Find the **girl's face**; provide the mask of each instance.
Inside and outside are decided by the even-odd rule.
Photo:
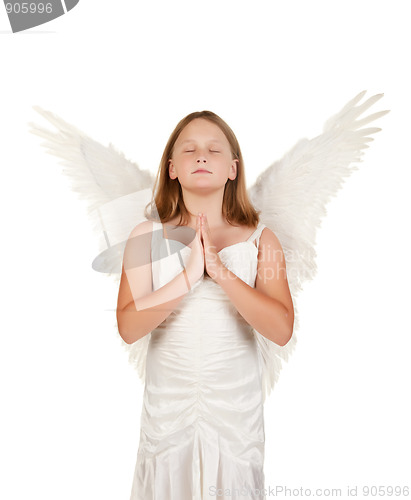
[[[171,179],[177,178],[182,186],[187,189],[200,188],[219,188],[224,187],[228,179],[234,180],[236,176],[238,159],[233,160],[230,145],[222,130],[215,124],[203,118],[198,118],[191,121],[181,132],[175,144],[172,157],[169,161],[169,174]],[[205,172],[195,172],[199,169],[207,170]]]

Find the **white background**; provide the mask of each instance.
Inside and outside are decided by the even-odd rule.
[[[357,488],[360,498],[362,486],[410,486],[409,382],[410,378],[409,267],[409,130],[410,96],[408,2],[354,1],[150,1],[117,0],[112,2],[83,1],[65,16],[25,32],[12,34],[4,8],[0,8],[1,91],[0,95],[2,262],[1,402],[1,499],[128,500],[137,452],[143,387],[117,337],[114,309],[118,291],[111,280],[90,268],[97,248],[83,203],[76,199],[56,157],[46,154],[39,138],[27,131],[30,120],[48,128],[52,126],[31,108],[34,104],[51,111],[104,144],[112,143],[132,160],[156,173],[164,146],[177,121],[194,110],[211,109],[228,122],[239,139],[245,160],[248,186],[267,167],[291,148],[299,138],[318,135],[325,121],[362,90],[386,94],[372,110],[391,109],[376,125],[382,127],[361,163],[329,205],[316,241],[318,274],[298,298],[301,325],[295,351],[265,407],[266,449],[266,486],[294,488]]]

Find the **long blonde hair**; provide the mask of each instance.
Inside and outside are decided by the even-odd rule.
[[[169,138],[161,159],[153,190],[153,197],[150,203],[145,207],[145,218],[154,219],[165,223],[177,216],[180,216],[179,226],[189,224],[190,218],[189,213],[184,203],[181,186],[177,178],[172,180],[169,175],[169,161],[172,157],[175,144],[182,130],[194,119],[203,118],[217,125],[225,135],[230,145],[232,155],[232,159],[237,159],[237,175],[234,180],[228,179],[224,191],[222,206],[223,215],[228,223],[257,227],[260,211],[255,209],[249,199],[246,187],[245,179],[244,164],[239,144],[235,134],[225,121],[213,112],[204,110],[199,112],[194,112],[186,116],[179,122]]]

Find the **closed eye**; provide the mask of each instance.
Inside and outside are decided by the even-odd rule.
[[[214,150],[210,150],[210,152],[215,153],[220,153],[220,151]],[[185,150],[185,152],[193,152],[196,150]]]

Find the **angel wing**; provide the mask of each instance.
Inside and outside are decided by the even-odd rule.
[[[144,207],[151,199],[151,192],[154,182],[154,177],[151,172],[141,169],[134,163],[125,158],[124,154],[116,150],[111,143],[106,147],[87,136],[84,132],[69,124],[54,114],[37,106],[32,107],[47,119],[59,130],[57,134],[30,122],[31,132],[47,140],[42,144],[48,152],[61,158],[64,166],[63,173],[67,176],[71,184],[71,188],[79,197],[87,202],[87,212],[92,222],[96,237],[99,241],[99,248],[102,253],[93,261],[93,269],[117,276],[121,271],[122,251],[132,228],[144,219]],[[106,251],[119,244],[115,251]]]
[[[282,245],[286,261],[287,275],[291,293],[294,299],[301,289],[304,282],[312,279],[317,271],[316,262],[315,241],[316,233],[326,212],[325,205],[342,188],[343,181],[355,170],[359,169],[351,163],[360,162],[365,149],[369,147],[367,143],[374,140],[370,135],[382,130],[376,127],[364,128],[364,126],[389,112],[388,110],[378,112],[359,119],[361,115],[384,95],[376,95],[359,104],[367,91],[363,91],[350,101],[335,115],[326,122],[322,134],[310,140],[302,139],[280,160],[271,165],[259,176],[254,184],[248,191],[251,200],[255,207],[261,210],[260,220],[275,233]],[[283,360],[287,361],[294,349],[297,341],[296,335],[299,325],[297,309],[295,304],[295,319],[293,336],[285,346],[279,346],[254,330],[263,363],[263,385],[264,399],[269,395],[279,376]]]
[[[63,173],[69,179],[72,191],[77,194],[78,198],[86,201],[87,211],[97,241],[100,253],[92,262],[93,270],[106,273],[118,283],[121,275],[122,261],[125,245],[132,229],[144,219],[144,208],[152,199],[152,191],[155,179],[151,172],[141,169],[134,163],[125,158],[124,154],[116,150],[111,144],[107,147],[90,138],[86,134],[49,111],[37,106],[32,107],[52,124],[59,131],[55,133],[29,121],[30,132],[47,140],[42,143],[49,153],[61,158],[64,166]],[[129,355],[129,361],[135,366],[141,379],[144,380],[145,360],[150,334],[130,345],[124,342],[120,335],[116,335]],[[150,212],[155,216],[155,205]],[[117,333],[117,320],[114,324]]]

